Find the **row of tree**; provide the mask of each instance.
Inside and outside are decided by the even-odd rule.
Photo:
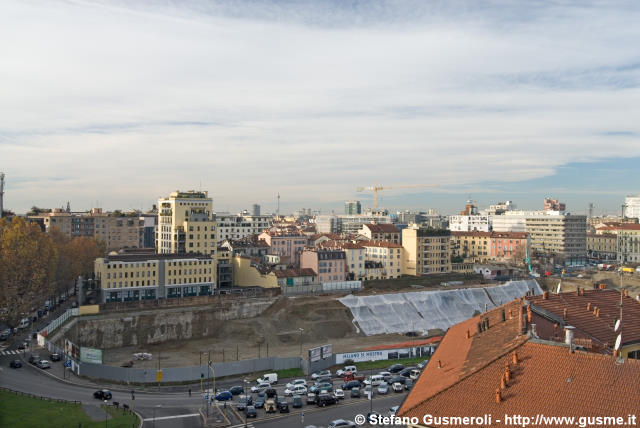
[[[94,260],[104,254],[105,248],[93,238],[81,237],[71,238],[55,228],[49,233],[43,232],[39,225],[15,217],[10,221],[0,218],[0,309],[9,326],[14,327],[23,318],[44,305],[45,301],[61,295],[71,287],[78,276],[92,273]]]

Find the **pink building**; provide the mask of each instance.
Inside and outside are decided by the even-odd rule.
[[[529,234],[525,232],[491,232],[490,237],[490,257],[494,259],[512,259],[515,258],[525,259],[526,249],[530,245],[529,238]]]
[[[309,268],[318,274],[318,283],[345,281],[347,272],[345,252],[341,250],[325,249],[307,249],[302,252],[300,263],[301,269]]]
[[[269,254],[280,256],[283,259],[289,259],[291,264],[296,265],[300,262],[300,255],[308,243],[308,238],[300,232],[289,231],[285,232],[279,232],[267,231],[262,233],[258,237],[259,240],[264,240],[269,246]]]

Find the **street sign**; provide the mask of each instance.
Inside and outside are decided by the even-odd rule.
[[[72,362],[70,360],[66,360],[68,361],[65,361],[65,367],[70,368],[72,367]]]
[[[163,377],[163,373],[162,370],[158,370],[156,374],[156,382],[161,382]]]

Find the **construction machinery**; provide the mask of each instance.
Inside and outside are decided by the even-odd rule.
[[[378,185],[363,187],[357,187],[356,190],[357,192],[361,192],[366,190],[373,191],[373,210],[377,212],[378,206],[378,192],[382,190],[400,189],[413,188],[418,188],[439,187],[438,184],[427,185],[429,184],[415,184],[413,185],[409,185],[387,186]]]

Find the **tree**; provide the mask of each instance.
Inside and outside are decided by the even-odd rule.
[[[21,318],[25,316],[42,304],[47,297],[51,295],[55,281],[57,250],[50,236],[43,232],[37,224],[25,222],[23,218],[15,218],[9,223],[4,219],[0,220],[0,307],[7,308],[7,321],[10,326],[15,326]]]

